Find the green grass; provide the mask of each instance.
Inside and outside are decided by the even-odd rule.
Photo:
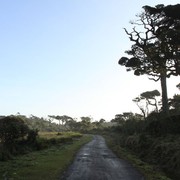
[[[74,137],[81,137],[82,135],[82,134],[77,132],[73,132],[69,131],[70,132],[59,132],[61,133],[55,132],[39,132],[38,134],[40,138],[50,139],[53,138],[59,138]]]
[[[114,138],[110,137],[106,135],[104,136],[107,144],[114,153],[120,158],[124,159],[128,161],[137,169],[143,174],[146,180],[171,180],[171,179],[167,177],[157,168],[141,160],[131,152],[124,148],[123,148],[119,145],[115,143]]]
[[[7,179],[20,180],[53,180],[58,178],[68,166],[72,161],[75,155],[81,146],[86,143],[92,139],[92,138],[93,137],[84,135],[80,138],[76,139],[70,144],[61,145],[52,147],[45,150],[38,151],[34,152],[21,156],[16,157],[12,160],[5,162],[0,162],[0,179],[5,179],[5,176]],[[45,136],[49,137],[47,134]]]

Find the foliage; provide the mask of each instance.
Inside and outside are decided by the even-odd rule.
[[[48,132],[57,132],[59,130],[59,126],[55,123],[54,123],[52,119],[39,118],[39,117],[32,115],[29,117],[28,117],[21,115],[17,115],[22,118],[23,118],[23,119],[30,129],[38,129],[36,130],[43,132],[41,131]]]
[[[137,106],[138,106],[141,111],[143,115],[145,121],[146,118],[149,114],[149,105],[153,106],[155,107],[155,111],[157,112],[159,111],[158,108],[158,103],[156,97],[159,96],[160,96],[160,94],[158,90],[155,90],[151,91],[147,91],[140,94],[140,96],[133,99],[133,102],[135,102]]]
[[[158,112],[158,105],[156,97],[159,96],[160,96],[160,94],[158,90],[154,90],[152,91],[147,91],[140,94],[140,96],[133,99],[133,102],[135,102],[137,106],[138,106],[141,111],[143,115],[143,116],[145,120],[148,115],[149,113],[149,105],[153,106],[155,107],[155,111]]]
[[[160,96],[160,92],[158,90],[155,90],[151,91],[147,91],[140,94],[141,98],[146,100],[147,104],[153,106],[155,106],[155,111],[158,112],[158,107],[157,103],[158,105],[156,98],[156,97]],[[152,102],[153,101],[155,102]]]
[[[134,27],[132,33],[130,33],[125,29],[126,32],[130,39],[134,43],[129,51],[126,51],[127,54],[132,56],[132,58],[123,57],[119,60],[119,64],[126,66],[128,70],[134,70],[135,75],[148,74],[157,77],[161,74],[163,69],[164,69],[168,72],[167,76],[180,74],[178,67],[179,65],[179,42],[180,44],[179,37],[180,32],[178,28],[180,24],[179,17],[174,18],[169,16],[165,13],[164,14],[164,9],[169,8],[169,11],[173,11],[173,7],[174,8],[180,9],[180,6],[178,5],[164,7],[164,5],[158,6],[158,4],[155,8],[148,6],[144,6],[144,12],[139,15],[137,21],[131,23],[138,26],[142,26],[145,32],[138,32]]]
[[[179,47],[180,43],[179,36],[180,38],[180,32],[179,28],[180,24],[180,20],[179,16],[172,16],[174,9],[180,10],[180,5],[168,6],[160,5],[155,6],[157,7],[144,6],[144,12],[138,16],[138,20],[132,23],[132,24],[142,28],[138,31],[136,26],[131,33],[125,29],[126,33],[134,44],[131,46],[131,50],[126,51],[127,54],[131,56],[131,58],[125,57],[120,57],[119,64],[126,67],[127,71],[133,70],[135,75],[141,75],[145,74],[154,77],[150,79],[157,81],[160,79],[161,83],[162,93],[162,108],[164,113],[168,115],[168,103],[166,82],[166,78],[172,75],[176,76],[180,75],[180,51]],[[144,30],[142,33],[142,29]]]
[[[75,118],[65,115],[59,116],[61,115],[49,115],[47,119],[42,117],[40,118],[36,116],[32,115],[29,117],[23,116],[25,115],[20,115],[20,113],[19,113],[15,116],[18,117],[19,117],[24,120],[25,124],[27,124],[30,129],[37,130],[40,132],[57,132],[61,133],[67,131],[73,131],[82,132],[84,133],[99,129],[103,129],[107,126],[109,126],[105,119],[100,119],[98,122],[97,120],[93,122],[92,123],[92,118],[87,116],[88,117],[81,117],[80,121],[79,121]]]
[[[27,142],[30,144],[34,144],[36,141],[38,134],[38,130],[37,129],[35,130],[30,129],[27,136]]]
[[[24,180],[24,179],[28,180],[41,179],[45,180],[54,179],[60,179],[60,177],[63,173],[65,169],[69,166],[80,147],[91,140],[93,138],[90,136],[81,136],[83,137],[72,139],[74,140],[70,143],[63,144],[63,146],[58,145],[52,146],[50,148],[39,151],[35,151],[22,156],[15,157],[15,158],[9,161],[4,162],[0,162],[0,179],[13,179]],[[40,137],[44,136],[48,138],[52,136],[56,136],[57,139],[57,133],[50,133],[48,136],[48,133],[45,133]],[[65,136],[66,133],[62,134]],[[70,137],[70,133],[68,133],[69,135]]]
[[[89,117],[81,117],[81,122],[79,123],[80,127],[80,131],[85,132],[89,131],[90,130],[92,126],[91,125],[91,118]]]
[[[180,114],[180,95],[179,94],[175,94],[177,95],[174,95],[172,99],[169,99],[169,106],[172,107],[170,108],[174,110],[174,113]]]
[[[180,115],[174,115],[169,117],[163,118],[164,117],[160,114],[156,113],[152,113],[148,118],[147,122],[146,123],[145,131],[151,135],[156,137],[165,135],[170,134],[180,134]]]
[[[59,131],[62,131],[61,127],[63,127],[63,125],[65,129],[67,129],[66,124],[67,126],[68,122],[73,120],[74,119],[69,116],[65,115],[61,116],[57,115],[58,116],[50,115],[49,116],[49,117],[59,121]]]
[[[29,128],[21,118],[16,116],[8,116],[1,119],[0,120],[0,160],[6,160],[10,159],[15,155],[23,154],[27,151],[28,151],[33,147],[36,142],[38,131],[36,130],[29,129]]]
[[[79,123],[74,119],[72,119],[66,122],[66,128],[72,131],[79,131],[80,130],[79,127]]]
[[[122,114],[117,114],[115,117],[115,119],[112,119],[111,122],[115,122],[117,123],[117,127],[115,127],[116,130],[124,134],[131,134],[140,133],[142,130],[144,122],[142,116],[139,114],[134,114],[131,112],[127,112]]]
[[[24,138],[28,133],[29,132],[29,128],[28,127],[21,118],[12,116],[9,116],[2,119],[0,119],[0,142],[4,144],[11,144],[13,143],[20,138]]]
[[[118,126],[109,129],[108,134],[114,134],[110,137],[114,143],[114,147],[110,147],[118,153],[116,148],[121,147],[119,148],[124,148],[137,156],[142,160],[153,165],[154,167],[159,169],[166,173],[170,177],[174,179],[180,179],[180,160],[179,156],[180,144],[180,115],[173,114],[169,117],[164,116],[164,114],[160,112],[159,113],[154,111],[149,114],[145,120],[135,118],[131,115],[125,120],[123,120],[123,114],[119,115],[116,115],[114,120],[119,120],[116,122],[120,122]]]
[[[139,138],[136,134],[136,136],[131,136],[126,139],[122,134],[116,133],[112,132],[114,133],[106,133],[104,136],[109,147],[114,151],[117,156],[123,159],[125,159],[132,163],[134,167],[138,169],[142,174],[144,174],[145,179],[150,180],[170,180],[170,178],[166,177],[159,169],[156,165],[156,167],[148,163],[141,160],[137,155],[137,154],[135,155],[133,150],[134,150],[135,147],[138,148],[138,144]],[[138,153],[144,152],[144,149],[139,149],[139,151]],[[146,146],[142,145],[145,147],[148,147]],[[129,149],[127,147],[128,145]],[[126,141],[126,146],[125,144]],[[149,151],[151,150],[150,148]]]

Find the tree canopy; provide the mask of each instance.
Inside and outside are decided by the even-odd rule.
[[[180,75],[180,19],[178,13],[180,10],[180,6],[179,4],[172,6],[156,5],[156,7],[144,6],[144,12],[137,16],[138,18],[137,20],[131,23],[136,26],[132,29],[132,32],[129,32],[126,28],[125,31],[129,38],[133,43],[130,50],[125,51],[129,57],[120,57],[119,64],[126,67],[127,71],[133,70],[135,75],[139,76],[140,75],[146,74],[150,76],[150,78],[156,81],[161,80],[162,96],[162,108],[164,113],[168,114],[168,102],[166,82],[166,78],[168,78],[172,75],[176,76]],[[138,31],[137,27],[141,28]]]

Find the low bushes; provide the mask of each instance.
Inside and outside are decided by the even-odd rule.
[[[156,113],[152,113],[147,119],[145,124],[144,131],[149,134],[155,136],[161,136],[169,134],[175,134],[173,135],[180,134],[180,115],[175,115],[165,118],[160,114]]]
[[[166,136],[166,138],[163,138],[161,137],[155,140],[154,141],[154,142],[150,148],[152,149],[148,151],[149,154],[145,156],[146,160],[152,163],[152,159],[154,162],[154,163],[158,165],[174,179],[180,179],[180,137],[176,136]]]
[[[52,138],[48,139],[42,138],[37,138],[37,140],[35,144],[34,145],[34,149],[36,150],[40,150],[45,149],[52,146],[65,144],[66,143],[71,143],[73,141],[73,137],[63,137],[59,138]]]
[[[158,137],[154,137],[147,134],[139,134],[141,135],[134,134],[136,135],[126,136],[120,135],[119,137],[114,136],[115,139],[115,137],[118,139],[114,141],[114,145],[115,143],[118,148],[118,145],[127,149],[134,153],[141,159],[151,164],[154,164],[156,168],[160,169],[165,172],[169,176],[174,179],[180,179],[180,136],[176,135],[170,135]]]
[[[25,152],[36,140],[37,132],[33,130],[30,130],[28,127],[21,118],[13,116],[7,116],[7,117],[0,119],[0,160],[7,160],[12,158],[14,154],[15,155],[25,153]]]
[[[60,145],[67,143],[72,143],[73,139],[78,138],[82,136],[83,135],[79,133],[69,132],[61,132],[63,133],[51,132],[47,133],[47,132],[42,133],[38,133],[38,130],[29,129],[29,128],[20,117],[14,116],[9,116],[2,119],[0,119],[0,160],[3,161],[10,159],[15,155],[24,154],[28,152],[36,150],[40,150],[51,147],[51,146]]]
[[[120,147],[124,148],[128,150],[134,154],[142,160],[151,164],[155,166],[155,168],[160,169],[166,173],[170,177],[174,179],[180,179],[180,115],[174,115],[166,118],[160,113],[151,113],[146,120],[142,121],[137,121],[129,120],[124,122],[124,124],[117,127],[113,127],[111,132],[112,132],[111,138],[114,142],[114,149]]]
[[[154,166],[144,161],[140,158],[138,156],[140,155],[138,154],[144,151],[142,150],[138,152],[138,140],[139,138],[137,134],[135,137],[131,136],[130,137],[126,137],[117,133],[110,133],[112,134],[108,134],[104,135],[105,138],[108,145],[114,152],[117,156],[123,159],[125,159],[133,164],[133,166],[137,168],[144,176],[146,180],[170,180],[170,178],[166,177],[158,167],[159,166]],[[133,147],[133,145],[135,145],[137,149],[136,150],[136,154]],[[127,144],[124,144],[125,143]]]

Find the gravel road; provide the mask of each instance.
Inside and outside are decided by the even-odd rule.
[[[74,161],[65,174],[61,178],[61,180],[144,180],[144,177],[127,162],[124,160],[117,158],[117,157],[107,146],[103,137],[98,135],[95,135],[92,141],[82,147],[76,156]]]

